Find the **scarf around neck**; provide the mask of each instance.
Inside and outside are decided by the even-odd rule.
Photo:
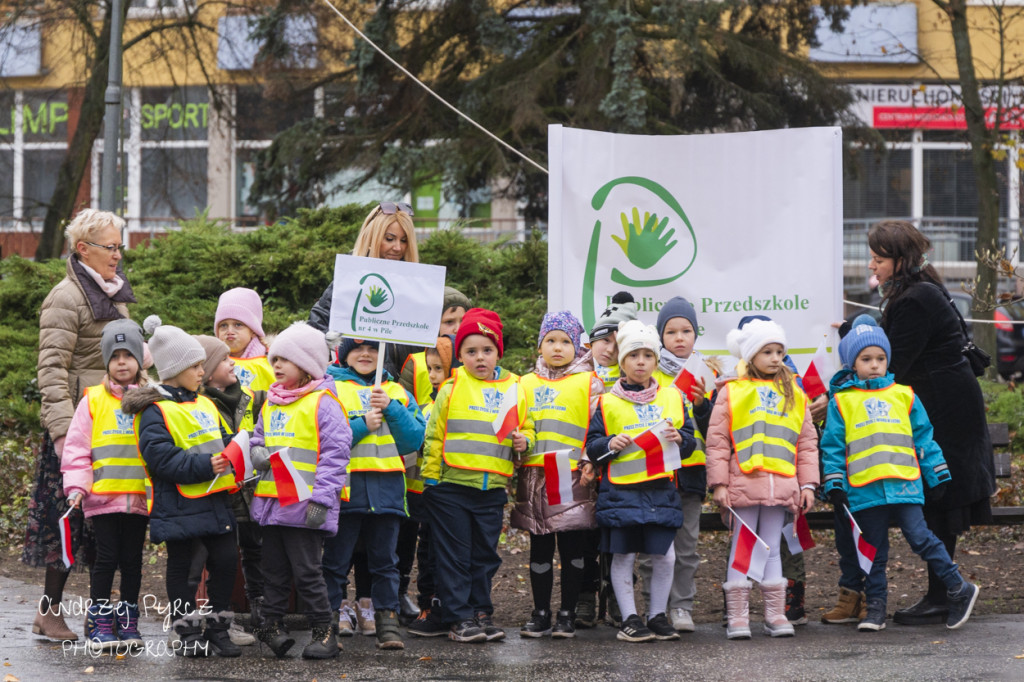
[[[592,357],[592,353],[588,350],[582,355],[575,358],[566,365],[556,368],[552,368],[544,361],[543,357],[538,357],[536,362],[534,371],[541,378],[551,380],[578,373],[595,371]]]
[[[679,358],[670,351],[663,347],[660,352],[659,357],[659,369],[670,376],[677,376],[681,370],[687,359],[683,358]]]
[[[315,379],[304,385],[293,389],[285,389],[280,382],[274,382],[270,387],[268,391],[268,399],[272,404],[281,405],[289,405],[317,388],[324,379]]]
[[[254,334],[249,343],[239,357],[242,359],[246,359],[255,357],[266,356],[268,352],[267,348],[258,337]]]
[[[640,404],[647,404],[654,401],[659,387],[658,383],[650,378],[650,383],[646,388],[636,389],[636,385],[628,383],[624,377],[620,377],[611,388],[610,392],[615,395],[629,402]]]
[[[106,280],[96,271],[87,265],[79,258],[78,263],[86,273],[108,297],[112,297],[124,287],[124,280],[115,274],[114,278],[110,280]]]

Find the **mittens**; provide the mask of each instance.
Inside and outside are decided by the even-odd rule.
[[[315,529],[320,528],[324,523],[326,519],[328,508],[327,506],[313,502],[310,502],[307,507],[305,524],[308,528]]]
[[[261,472],[265,472],[271,469],[270,457],[271,453],[268,448],[261,446],[251,446],[250,451],[250,458],[253,465],[254,469]]]

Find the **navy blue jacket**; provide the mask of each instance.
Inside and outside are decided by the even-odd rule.
[[[223,492],[198,498],[186,498],[178,492],[176,485],[210,481],[214,476],[210,458],[191,456],[175,444],[156,402],[169,399],[179,403],[194,401],[197,394],[180,388],[162,385],[139,388],[128,392],[122,400],[122,409],[125,413],[141,415],[138,431],[139,448],[153,484],[154,492],[154,504],[150,517],[150,540],[155,543],[229,533],[235,531],[235,519],[228,493]],[[230,441],[230,436],[221,428],[225,444]]]
[[[351,472],[349,476],[350,498],[348,502],[342,501],[339,513],[343,515],[355,513],[408,515],[406,504],[406,482],[404,472]],[[425,420],[413,396],[407,390],[408,407],[403,406],[399,401],[393,399],[383,411],[383,417],[386,421],[399,452],[403,454],[418,451],[424,442]],[[327,373],[337,381],[350,381],[366,386],[372,385],[375,377],[367,377],[359,374],[350,368],[332,364]],[[369,434],[364,416],[349,417],[349,423],[352,430],[352,447]],[[386,370],[382,377],[382,381],[394,381]]]
[[[599,486],[596,507],[596,517],[599,527],[628,527],[647,524],[676,528],[682,527],[683,517],[681,505],[674,481],[668,477],[636,484],[620,485],[611,483],[607,474],[607,466],[613,458],[608,446],[614,434],[606,435],[602,412],[599,406],[591,418],[586,439],[586,454],[590,460],[602,466],[603,473]],[[692,451],[695,445],[692,424],[687,420],[679,431],[682,437],[680,449],[683,458]]]

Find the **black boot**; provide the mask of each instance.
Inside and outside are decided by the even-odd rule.
[[[311,629],[311,642],[303,649],[302,656],[305,659],[325,659],[337,657],[339,652],[337,640],[335,636],[334,631],[330,623],[314,624]]]
[[[197,612],[192,612],[173,622],[172,627],[175,633],[179,636],[180,642],[176,654],[191,658],[207,657],[210,652],[210,645],[203,636],[202,617]]]
[[[250,629],[254,631],[256,628],[261,627],[264,623],[263,607],[264,599],[262,596],[258,596],[249,600],[250,606]]]
[[[293,639],[283,630],[279,621],[268,622],[256,630],[256,634],[261,643],[266,644],[271,650],[277,658],[285,658],[288,652],[295,643],[294,637]]]
[[[231,641],[228,631],[233,621],[234,613],[229,611],[221,611],[209,615],[206,619],[206,628],[203,636],[211,651],[219,656],[232,658],[241,656],[241,649]]]

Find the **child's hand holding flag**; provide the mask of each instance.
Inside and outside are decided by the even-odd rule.
[[[673,383],[691,402],[697,402],[702,399],[709,387],[713,387],[715,383],[715,377],[714,373],[697,353],[693,353],[686,361]]]

